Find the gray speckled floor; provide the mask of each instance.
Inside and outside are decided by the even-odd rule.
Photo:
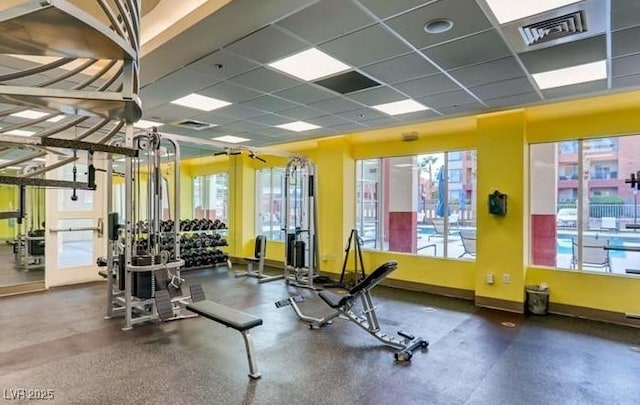
[[[265,325],[253,329],[259,369],[263,376],[258,382],[249,379],[243,343],[239,333],[203,318],[140,326],[129,332],[121,332],[122,319],[104,320],[104,285],[91,285],[57,289],[45,293],[0,298],[0,401],[11,388],[53,389],[56,403],[67,404],[246,404],[510,404],[640,404],[640,354],[629,348],[640,345],[640,330],[556,316],[528,318],[514,314],[479,309],[464,301],[379,287],[374,290],[380,322],[387,331],[405,330],[427,337],[432,342],[429,351],[416,353],[410,364],[395,364],[391,352],[353,324],[340,319],[320,331],[311,331],[297,319],[290,308],[275,309],[274,302],[298,291],[279,281],[258,285],[255,279],[234,278],[225,268],[185,272],[190,283],[201,283],[209,299],[261,316]],[[304,310],[316,315],[330,309],[305,289],[308,300],[302,304]],[[516,323],[515,329],[501,326],[503,320]]]

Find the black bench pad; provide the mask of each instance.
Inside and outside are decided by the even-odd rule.
[[[251,258],[245,257],[244,260],[248,262],[258,263],[261,260],[258,258],[254,258],[256,257]]]
[[[350,295],[339,295],[332,293],[328,291],[322,291],[318,293],[320,298],[332,308],[336,309],[341,307],[346,304],[354,296]]]
[[[263,324],[263,320],[254,316],[225,306],[211,301],[206,300],[204,301],[200,301],[187,305],[187,309],[204,317],[218,322],[226,326],[240,331],[244,331]]]

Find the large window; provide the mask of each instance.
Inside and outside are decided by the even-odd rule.
[[[474,259],[476,250],[475,213],[476,151],[456,151],[401,157],[360,160],[356,162],[356,226],[365,248],[422,255],[455,258]]]
[[[275,240],[283,240],[283,233],[281,229],[283,225],[283,219],[284,202],[283,198],[285,174],[285,168],[270,168],[256,171],[256,234],[265,235],[268,239]]]
[[[228,176],[226,173],[193,177],[193,214],[195,219],[204,219],[219,220],[228,224]]]
[[[531,145],[530,150],[531,264],[558,268],[622,274],[629,274],[640,267],[640,253],[632,251],[640,246],[640,231],[631,228],[638,223],[637,192],[623,180],[640,169],[636,151],[640,149],[640,136],[626,136],[577,141]]]

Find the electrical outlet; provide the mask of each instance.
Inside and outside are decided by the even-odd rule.
[[[506,284],[510,284],[510,274],[508,273],[504,273],[502,279],[503,277],[503,283]]]
[[[492,273],[487,273],[485,277],[485,280],[487,284],[494,284],[494,274]]]

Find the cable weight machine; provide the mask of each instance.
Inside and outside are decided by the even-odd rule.
[[[284,190],[284,230],[286,237],[284,276],[286,284],[299,287],[315,289],[314,280],[317,274],[319,261],[317,245],[317,204],[315,166],[307,159],[300,157],[292,157],[286,166]]]
[[[161,135],[154,128],[143,133],[134,134],[128,128],[124,138],[113,142],[138,151],[137,157],[126,156],[124,164],[124,225],[120,224],[120,214],[113,211],[113,178],[115,174],[113,160],[107,167],[108,188],[109,236],[109,246],[106,258],[99,259],[99,265],[107,268],[104,274],[108,280],[107,297],[107,318],[125,314],[125,330],[129,330],[136,324],[159,319],[155,297],[158,290],[168,290],[171,299],[174,320],[192,316],[181,314],[190,297],[182,294],[182,280],[179,269],[185,265],[180,253],[179,221],[175,221],[180,211],[179,201],[180,189],[180,147],[172,138]],[[165,214],[163,208],[166,197],[172,194],[163,192],[163,170],[173,177],[173,198],[167,202],[169,207],[168,215],[174,219],[172,230],[162,225]],[[172,249],[166,250],[168,240],[173,245]]]

